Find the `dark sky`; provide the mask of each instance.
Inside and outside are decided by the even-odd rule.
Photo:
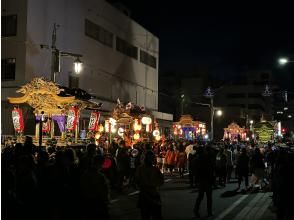
[[[213,2],[199,4],[198,1],[123,0],[121,0],[131,11],[131,17],[136,21],[158,37],[160,41],[160,64],[159,68],[160,74],[170,71],[192,72],[196,66],[207,66],[211,75],[216,78],[226,79],[237,76],[241,72],[248,69],[263,68],[272,69],[276,76],[282,76],[278,82],[284,87],[292,88],[294,71],[294,63],[282,68],[278,66],[276,60],[281,56],[288,56],[294,60],[294,12],[292,6],[277,1],[276,5],[269,5],[268,1],[258,5],[254,2],[246,1],[247,4],[242,4],[240,0],[239,5],[227,4],[216,4]]]

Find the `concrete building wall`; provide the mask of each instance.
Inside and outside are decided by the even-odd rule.
[[[2,44],[2,58],[16,57],[16,72],[15,81],[2,81],[2,104],[6,104],[7,96],[16,96],[15,90],[20,86],[28,82],[33,78],[42,76],[50,80],[51,64],[51,51],[53,23],[58,23],[56,47],[60,50],[73,53],[82,54],[83,69],[79,76],[79,87],[96,96],[104,102],[113,103],[119,98],[123,102],[132,102],[152,110],[158,110],[158,72],[159,42],[158,38],[134,21],[103,0],[25,0],[21,1],[15,0],[4,0],[1,5],[6,14],[17,14],[17,37],[1,38]],[[105,29],[113,34],[113,44],[111,48],[85,35],[85,18]],[[56,82],[64,86],[69,86],[69,76],[73,74],[73,59],[68,57],[61,57],[61,71],[56,77]],[[138,56],[136,60],[116,50],[116,36],[138,48]],[[146,65],[140,61],[140,49],[157,58],[156,59],[156,68]],[[49,49],[41,49],[40,44],[49,45]],[[2,120],[6,114],[12,113],[7,111],[1,114]],[[106,104],[103,110],[111,110],[106,106],[112,106]]]

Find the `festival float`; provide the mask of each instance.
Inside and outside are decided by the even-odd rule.
[[[236,141],[245,141],[246,139],[246,129],[239,126],[237,123],[233,122],[230,124],[229,124],[227,128],[224,128],[224,138],[225,140]]]
[[[96,132],[95,137],[97,142],[103,141],[107,138],[111,143],[113,138],[119,138],[125,140],[126,146],[131,148],[135,143],[145,141],[151,141],[152,127],[154,121],[152,118],[151,114],[147,112],[143,106],[139,106],[134,104],[130,102],[125,105],[118,99],[116,107],[113,110],[111,116],[105,120],[104,125],[100,124],[99,127],[100,129]],[[156,141],[160,136],[158,129],[153,135]]]
[[[205,136],[206,132],[206,125],[204,122],[198,121],[193,121],[193,119],[191,115],[182,115],[179,121],[174,123],[173,124],[173,133],[176,139],[177,138],[182,138],[188,140],[193,140],[193,139]]]
[[[43,78],[35,78],[15,92],[20,93],[24,96],[18,97],[9,97],[8,101],[15,106],[12,112],[12,117],[15,131],[18,136],[22,135],[25,127],[23,120],[22,111],[20,107],[21,104],[27,104],[33,108],[36,122],[35,133],[35,139],[38,140],[40,136],[44,135],[50,138],[54,138],[56,132],[54,130],[54,123],[56,122],[58,126],[61,138],[60,139],[63,143],[66,139],[72,139],[68,142],[73,142],[73,138],[76,143],[78,142],[79,124],[80,111],[84,109],[91,110],[92,112],[90,121],[89,130],[96,129],[99,119],[99,114],[98,110],[102,104],[93,102],[90,100],[81,96],[81,94],[85,94],[86,92],[82,90],[72,90],[68,88],[60,86],[51,81],[49,81]]]
[[[255,124],[254,128],[254,132],[256,137],[256,140],[260,143],[266,143],[274,139],[275,128],[274,127],[273,123],[266,121],[262,120],[261,122]]]

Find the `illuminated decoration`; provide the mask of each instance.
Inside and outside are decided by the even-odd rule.
[[[233,123],[229,124],[227,128],[224,128],[224,139],[228,139],[237,141],[242,140],[246,140],[246,129],[241,127],[237,124],[235,122],[231,122]]]
[[[51,130],[51,124],[49,120],[47,120],[47,121],[42,123],[42,132],[49,133]]]
[[[135,139],[133,140],[137,140],[140,139],[140,135],[141,134],[137,133],[135,134],[134,134],[133,138]]]
[[[111,126],[111,131],[112,133],[116,133],[117,129],[116,130],[115,126]]]
[[[193,121],[193,119],[191,115],[182,115],[179,121],[174,123],[173,126],[173,131],[174,135],[179,135],[188,140],[192,140],[199,136],[204,136],[206,133],[206,126],[204,122],[198,121]]]
[[[266,121],[264,121],[257,123],[254,127],[254,132],[255,132],[257,137],[256,137],[260,143],[266,143],[271,140],[273,139],[274,131],[274,127],[271,123]]]
[[[156,142],[157,141],[161,140],[161,137],[159,135],[155,137]]]
[[[105,132],[108,132],[106,133],[110,132],[110,125],[109,120],[105,120]]]
[[[135,119],[134,122],[134,126],[133,127],[134,131],[140,131],[142,129],[142,125],[140,124],[139,119]]]
[[[150,125],[146,125],[146,132],[148,132],[152,131],[152,124],[148,124]]]
[[[100,116],[100,113],[96,111],[94,111],[91,113],[88,129],[91,131],[95,131],[97,130]]]
[[[123,137],[124,133],[124,128],[119,128],[118,131],[118,135],[122,137]]]
[[[101,135],[98,131],[95,135],[95,139],[97,140],[100,139]]]
[[[27,103],[34,108],[34,114],[41,114],[42,111],[46,112],[49,115],[53,114],[55,115],[59,115],[63,114],[67,106],[76,102],[75,96],[63,97],[57,95],[64,90],[57,86],[54,82],[48,81],[43,78],[34,78],[31,82],[23,86],[15,92],[24,94],[24,96],[15,98],[9,97],[8,99],[10,103],[15,104]]]
[[[76,126],[78,119],[78,109],[74,107],[71,107],[68,112],[67,116],[67,120],[66,129],[69,130],[74,130]]]
[[[24,130],[24,126],[23,119],[22,110],[18,108],[14,108],[12,111],[12,117],[14,128],[16,132],[22,132]]]
[[[160,136],[160,133],[158,129],[155,129],[153,132],[153,136],[155,137]]]
[[[116,124],[116,120],[113,118],[109,118],[109,121],[111,125],[115,126]]]
[[[149,117],[143,117],[142,120],[142,124],[146,125],[150,125],[152,123],[152,119]]]
[[[98,130],[101,134],[104,130],[104,128],[102,124],[100,124]]]

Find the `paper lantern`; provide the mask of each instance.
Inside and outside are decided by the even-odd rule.
[[[95,139],[99,139],[101,135],[101,134],[97,132],[95,135]]]
[[[105,120],[105,132],[109,133],[108,132],[110,131],[110,127],[109,120]]]
[[[104,128],[102,124],[100,124],[98,130],[101,134],[104,130]]]
[[[160,135],[160,134],[159,130],[155,129],[153,132],[153,136],[155,137]]]
[[[152,123],[152,119],[149,117],[143,117],[142,120],[142,124],[147,125],[151,124]]]
[[[122,137],[123,137],[124,133],[124,129],[123,128],[119,128],[118,131],[118,135]]]
[[[155,140],[158,141],[162,138],[158,135],[158,136],[155,137]]]
[[[140,138],[140,134],[139,135],[138,133],[134,134],[134,138],[133,136],[134,140],[138,140]]]

